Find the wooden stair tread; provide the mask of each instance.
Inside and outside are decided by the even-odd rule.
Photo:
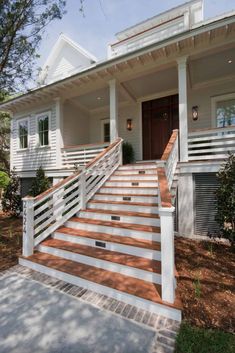
[[[158,204],[156,203],[147,203],[141,202],[123,201],[115,201],[97,200],[89,200],[88,203],[101,204],[112,204],[116,205],[121,204],[119,205],[141,206],[158,207]]]
[[[122,174],[121,171],[114,172],[111,176],[122,176],[124,177],[129,176],[133,177],[138,176],[157,176],[157,173],[155,169],[149,169],[154,171],[151,173],[135,173],[134,174],[134,169],[133,169],[131,170],[130,169],[130,173],[132,171],[133,173],[127,174]],[[129,170],[126,170],[127,171],[129,172]]]
[[[112,180],[108,179],[107,182],[112,183],[129,183],[127,182],[134,183],[151,183],[156,182],[157,184],[158,180],[159,179],[145,180],[134,180],[136,179],[132,180]]]
[[[108,195],[115,196],[130,197],[134,196],[141,197],[157,197],[157,194],[126,194],[124,195],[123,193],[123,195],[115,193],[107,193],[97,192],[96,195],[101,195],[105,196],[103,195],[108,196]]]
[[[77,217],[73,217],[69,219],[69,221],[81,223],[85,223],[99,225],[108,226],[116,228],[124,228],[132,230],[141,231],[151,232],[160,233],[160,227],[152,226],[148,226],[139,224],[135,224],[125,223],[118,221],[112,221],[98,220],[87,218]]]
[[[108,188],[114,189],[112,188],[123,189],[131,189],[129,188],[134,189],[158,189],[158,186],[135,186],[129,185],[131,186],[101,186],[101,189],[105,188],[109,189]]]
[[[20,257],[22,258],[47,267],[84,279],[128,294],[156,303],[180,310],[182,307],[179,299],[177,298],[174,304],[167,303],[161,300],[161,286],[157,284],[152,283],[125,275],[101,269],[69,260],[64,259],[60,257],[42,253],[35,253],[34,255],[27,257]]]
[[[56,232],[60,233],[64,233],[70,235],[88,238],[100,241],[109,242],[137,247],[153,250],[160,251],[160,242],[144,240],[145,239],[140,239],[123,236],[119,236],[103,233],[81,230],[76,229],[67,227],[60,227]]]
[[[159,218],[159,215],[154,213],[147,213],[139,212],[125,211],[113,210],[95,209],[91,208],[87,208],[87,209],[81,211],[83,211],[93,213],[109,214],[119,216],[119,215],[124,216],[142,217],[149,218]]]
[[[161,272],[161,263],[160,261],[148,259],[128,254],[124,254],[119,252],[107,250],[98,247],[94,247],[81,244],[78,244],[66,241],[54,239],[49,239],[42,242],[42,245],[74,253],[82,255],[91,257],[93,258],[131,267],[143,270],[160,274]]]

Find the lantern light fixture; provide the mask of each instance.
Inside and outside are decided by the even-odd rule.
[[[193,106],[192,109],[192,115],[193,121],[197,121],[198,119],[198,106]]]
[[[132,131],[133,126],[132,121],[133,120],[129,118],[128,120],[127,118],[127,129],[128,131]]]

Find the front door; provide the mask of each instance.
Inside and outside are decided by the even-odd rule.
[[[168,142],[173,129],[178,129],[179,123],[178,100],[178,95],[173,95],[162,98],[144,102],[142,104],[142,118],[143,140],[143,160],[151,160],[160,159]]]

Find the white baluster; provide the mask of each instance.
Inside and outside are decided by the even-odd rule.
[[[27,257],[33,254],[34,242],[34,198],[28,197],[26,197],[22,199],[23,203],[23,256]]]

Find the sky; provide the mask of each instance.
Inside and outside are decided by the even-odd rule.
[[[187,1],[181,0],[91,0],[84,0],[84,16],[79,12],[80,4],[80,0],[67,0],[67,13],[62,20],[55,21],[48,26],[43,38],[39,52],[41,56],[38,62],[38,66],[42,66],[50,52],[51,49],[62,32],[93,54],[100,60],[105,59],[107,51],[107,45],[111,43],[115,42],[115,33],[124,30],[124,29],[172,8]],[[204,0],[204,15],[205,19],[210,18],[235,9],[235,0]]]

